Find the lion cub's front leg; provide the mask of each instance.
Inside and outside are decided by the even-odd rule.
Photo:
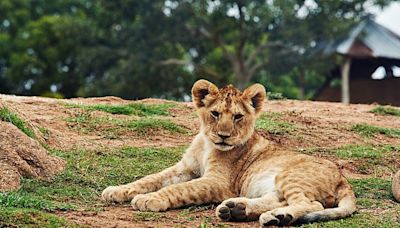
[[[174,166],[173,166],[164,170],[159,173],[149,175],[137,181],[128,184],[117,186],[110,186],[103,190],[102,195],[102,199],[109,202],[116,202],[120,203],[130,201],[137,195],[156,191],[168,185],[187,181],[192,179],[196,177],[191,168],[187,166],[184,162],[181,161]]]
[[[134,209],[142,211],[164,211],[171,208],[177,208],[182,206],[195,204],[198,205],[213,202],[220,202],[227,198],[233,197],[234,195],[228,188],[229,184],[224,180],[207,177],[203,177],[188,182],[176,184],[160,189],[159,191],[146,194],[141,194],[136,196],[131,203]]]

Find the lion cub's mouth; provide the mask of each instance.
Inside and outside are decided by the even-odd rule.
[[[233,146],[231,145],[230,145],[224,142],[219,142],[221,143],[215,143],[216,145],[223,146]]]
[[[217,149],[225,151],[230,150],[234,148],[234,146],[226,143],[225,142],[221,142],[219,143],[215,143],[215,145]]]

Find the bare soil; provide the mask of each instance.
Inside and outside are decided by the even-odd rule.
[[[59,158],[48,155],[46,150],[36,141],[26,135],[16,127],[10,123],[6,122],[0,122],[0,191],[6,191],[15,190],[20,187],[20,177],[36,178],[47,179],[63,170],[65,162]]]
[[[200,127],[192,103],[181,103],[170,110],[171,115],[169,119],[185,127],[190,133],[186,135],[176,135],[165,132],[156,132],[150,137],[133,134],[129,134],[113,139],[108,138],[94,132],[84,133],[80,132],[71,127],[66,119],[74,115],[78,110],[69,108],[64,104],[124,104],[137,102],[150,103],[164,103],[169,101],[154,99],[147,99],[139,101],[128,101],[116,97],[82,98],[60,100],[47,98],[0,95],[0,102],[19,114],[36,131],[39,141],[45,142],[49,147],[65,151],[73,148],[100,149],[120,148],[125,146],[144,147],[164,147],[188,145]],[[353,125],[362,123],[387,128],[400,128],[400,117],[379,115],[369,112],[378,105],[347,105],[338,103],[286,100],[278,101],[268,101],[265,108],[265,112],[273,112],[280,113],[279,120],[294,124],[296,128],[293,133],[278,135],[260,131],[265,137],[280,146],[302,152],[314,148],[336,148],[350,144],[368,144],[377,145],[388,144],[396,146],[400,146],[400,138],[390,137],[380,134],[367,138],[360,135],[350,130]],[[189,212],[190,219],[186,216],[180,216],[183,210],[173,210],[165,213],[157,214],[157,219],[140,217],[137,212],[132,211],[129,205],[112,205],[104,207],[103,211],[98,212],[78,211],[57,212],[57,214],[79,224],[94,227],[148,227],[197,226],[206,219],[207,224],[219,224],[214,215],[213,209]],[[350,178],[380,177],[390,179],[393,174],[393,170],[400,170],[400,159],[389,159],[391,169],[384,169],[378,174],[361,172],[357,168],[364,160],[343,160],[336,157],[316,152],[314,156],[322,156],[337,163],[342,169],[345,176]],[[225,223],[235,227],[251,227],[258,226],[257,222],[251,223]],[[48,130],[49,134],[43,135],[37,130],[40,126]],[[17,141],[9,141],[11,146],[16,145]],[[4,124],[0,122],[2,132]],[[109,115],[102,113],[96,114],[97,115]],[[5,171],[0,169],[0,174]]]

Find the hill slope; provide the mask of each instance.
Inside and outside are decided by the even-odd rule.
[[[67,162],[64,171],[54,176],[50,181],[22,178],[21,182],[22,186],[19,191],[0,194],[0,217],[4,218],[0,225],[15,224],[56,225],[74,223],[99,227],[116,226],[128,227],[165,226],[198,226],[202,224],[212,226],[227,224],[253,227],[259,223],[221,223],[215,218],[213,210],[214,205],[188,208],[161,213],[132,212],[129,205],[107,205],[100,201],[101,190],[108,186],[132,181],[165,168],[175,163],[198,130],[199,126],[192,104],[153,99],[137,101],[129,101],[114,97],[60,100],[46,98],[0,95],[0,107],[6,107],[25,122],[27,127],[34,133],[36,139],[51,155],[60,157]],[[257,130],[264,136],[279,146],[305,153],[326,158],[338,164],[353,186],[358,198],[359,213],[348,219],[320,224],[324,227],[334,227],[348,225],[377,224],[390,226],[400,221],[399,213],[400,207],[394,200],[390,192],[391,178],[395,170],[400,170],[400,117],[384,108],[373,105],[345,105],[336,103],[284,100],[267,102],[264,114],[257,123]]]

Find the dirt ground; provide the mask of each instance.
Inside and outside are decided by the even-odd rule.
[[[199,127],[196,115],[191,103],[179,103],[180,108],[172,108],[170,119],[174,122],[183,126],[188,130],[190,134],[180,135],[169,134],[164,132],[158,132],[149,137],[145,137],[134,134],[127,134],[115,139],[107,138],[94,132],[83,134],[73,129],[65,119],[75,114],[77,110],[66,107],[66,104],[125,104],[134,102],[155,103],[176,102],[154,99],[147,99],[139,101],[127,101],[116,97],[82,98],[60,100],[47,98],[0,95],[0,102],[16,112],[36,131],[42,126],[52,133],[46,136],[37,132],[40,141],[45,142],[49,147],[61,150],[67,150],[75,148],[96,149],[102,149],[119,148],[127,146],[142,147],[169,147],[189,144]],[[261,132],[266,138],[283,147],[299,151],[305,151],[311,148],[335,148],[350,144],[367,144],[378,145],[387,144],[400,146],[400,138],[379,135],[369,138],[365,138],[354,132],[349,130],[354,124],[366,124],[388,128],[400,128],[400,118],[395,116],[383,116],[369,112],[378,105],[347,105],[338,103],[286,100],[268,101],[265,108],[266,112],[281,113],[279,120],[291,123],[297,126],[295,132],[289,135],[277,135]],[[219,224],[214,215],[213,207],[202,210],[189,212],[193,220],[183,220],[179,218],[183,210],[174,210],[158,215],[156,221],[153,217],[138,220],[134,217],[138,214],[132,211],[129,205],[111,205],[106,207],[101,211],[60,211],[56,214],[76,223],[93,227],[168,227],[184,225],[189,226],[198,226],[200,222],[206,218],[208,224]],[[349,178],[364,178],[372,175],[358,172],[355,168],[354,162],[340,159],[334,156],[320,155],[315,152],[315,156],[322,156],[337,163],[343,170],[344,175]],[[258,226],[257,222],[250,223],[225,223],[234,227],[251,227]],[[393,170],[384,170],[378,175],[383,178],[390,178]],[[400,169],[400,159],[391,161],[394,169]],[[105,115],[100,112],[94,115]]]

